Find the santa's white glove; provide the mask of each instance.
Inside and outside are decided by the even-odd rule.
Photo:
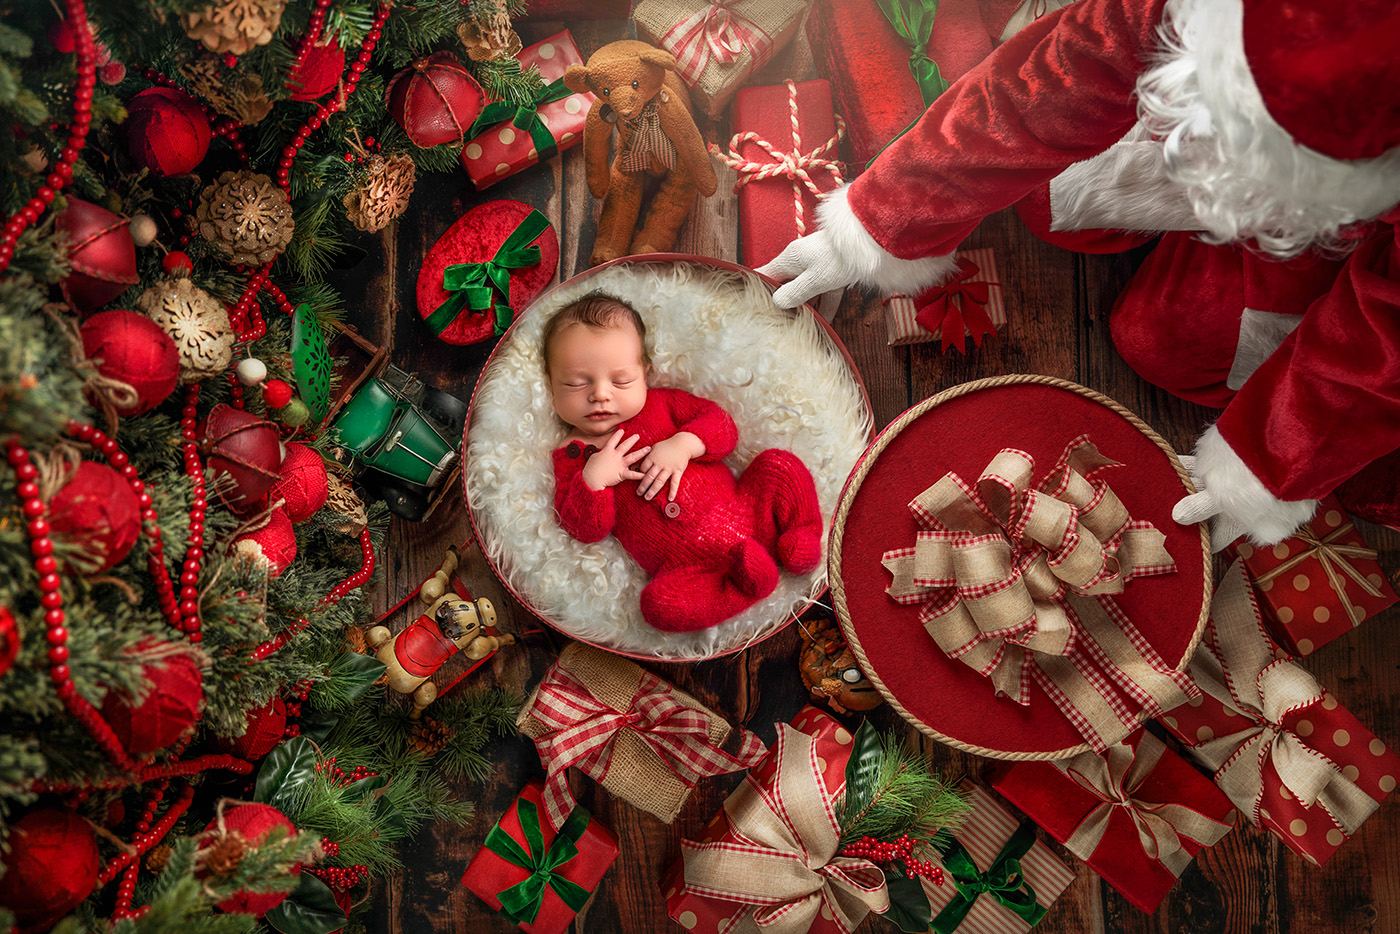
[[[795,308],[817,295],[854,283],[858,277],[855,272],[846,268],[831,244],[831,237],[825,229],[791,242],[780,255],[756,271],[787,283],[775,291],[774,301],[780,308]]]
[[[1174,507],[1172,517],[1178,524],[1188,525],[1211,520],[1212,551],[1220,551],[1243,535],[1256,545],[1266,546],[1275,544],[1292,535],[1299,526],[1311,518],[1318,504],[1318,500],[1286,501],[1274,497],[1230,447],[1216,427],[1211,426],[1197,443],[1194,456],[1184,456],[1180,458],[1199,492],[1183,498]]]

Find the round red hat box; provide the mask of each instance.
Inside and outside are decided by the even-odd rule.
[[[510,200],[497,200],[473,208],[452,224],[427,253],[421,267],[416,289],[419,314],[425,321],[450,296],[443,286],[444,272],[449,265],[464,263],[482,263],[494,258],[501,246],[533,210],[530,205]],[[559,264],[558,237],[552,225],[530,243],[540,247],[541,258],[537,264],[510,270],[509,305],[518,314],[554,280]],[[439,336],[445,342],[456,345],[468,345],[495,337],[495,303],[501,299],[497,293],[490,308],[478,312],[464,307],[459,315]]]
[[[1208,533],[1204,525],[1181,526],[1170,517],[1174,503],[1194,491],[1175,453],[1150,427],[1106,396],[1066,381],[1035,375],[1013,375],[975,381],[945,390],[905,412],[881,432],[853,470],[837,508],[828,552],[833,601],[841,628],[867,677],[905,719],[938,741],[982,756],[1016,759],[1060,759],[1090,747],[1034,679],[1028,707],[995,693],[991,682],[966,664],[944,654],[920,621],[920,604],[899,604],[886,593],[892,574],[880,563],[886,551],[912,545],[920,528],[907,505],[950,470],[973,485],[994,456],[1007,447],[1022,450],[1034,458],[1036,486],[1049,474],[1071,441],[1086,434],[1103,455],[1122,464],[1102,474],[1133,520],[1147,520],[1165,535],[1165,547],[1178,566],[1174,574],[1135,578],[1113,599],[1168,665],[1184,671],[1205,627],[1212,584]]]

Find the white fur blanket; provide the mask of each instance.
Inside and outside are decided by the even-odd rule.
[[[779,310],[759,277],[679,262],[626,264],[578,276],[542,296],[523,313],[486,368],[476,388],[463,481],[484,550],[507,584],[539,614],[568,635],[605,648],[668,660],[696,660],[739,650],[775,632],[826,586],[825,565],[806,577],[784,573],[776,591],[747,612],[708,630],[680,634],[657,631],[642,620],[638,596],[648,577],[612,536],[592,545],[573,540],[555,522],[551,452],[562,443],[568,430],[553,412],[538,343],[546,320],[559,308],[594,288],[609,292],[634,306],[646,322],[653,363],[651,385],[680,387],[719,404],[732,415],[739,429],[739,445],[726,462],[737,473],[761,450],[777,446],[795,452],[812,471],[828,529],[841,488],[868,440],[873,416],[839,348],[810,313]]]

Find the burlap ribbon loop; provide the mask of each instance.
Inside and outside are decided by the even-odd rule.
[[[920,620],[946,655],[964,662],[992,681],[996,693],[1028,706],[1031,680],[1037,680],[1095,750],[1101,750],[1126,735],[1137,722],[1137,713],[1112,685],[1153,716],[1196,695],[1187,675],[1168,666],[1110,598],[1135,578],[1174,573],[1177,565],[1165,549],[1165,535],[1149,522],[1133,520],[1107,484],[1091,477],[1116,463],[1102,454],[1084,435],[1072,440],[1046,480],[1033,489],[1034,458],[1010,447],[996,454],[973,486],[951,471],[908,504],[920,527],[914,546],[886,551],[881,561],[893,576],[887,593],[900,604],[922,604]]]
[[[1098,847],[1117,808],[1122,808],[1132,820],[1144,851],[1149,858],[1160,862],[1174,875],[1179,876],[1193,858],[1180,843],[1182,836],[1204,846],[1214,844],[1233,828],[1233,824],[1219,821],[1188,806],[1173,802],[1156,802],[1141,796],[1140,787],[1154,769],[1166,750],[1161,740],[1151,734],[1144,734],[1135,750],[1127,744],[1116,744],[1101,755],[1089,752],[1053,764],[1084,789],[1103,802],[1086,815],[1065,843],[1067,848],[1082,859],[1088,860]]]
[[[1284,787],[1306,807],[1320,806],[1348,836],[1377,808],[1379,803],[1344,775],[1336,762],[1307,744],[1299,734],[1282,726],[1286,717],[1322,702],[1326,693],[1310,673],[1288,660],[1276,658],[1242,562],[1238,561],[1227,572],[1214,597],[1211,611],[1213,642],[1203,642],[1192,661],[1190,674],[1203,690],[1244,719],[1244,728],[1194,747],[1195,755],[1215,772],[1215,782],[1256,825],[1260,823],[1264,763],[1271,760]]]
[[[1345,609],[1354,627],[1365,620],[1365,615],[1347,596],[1342,574],[1346,575],[1370,596],[1379,598],[1383,593],[1352,564],[1351,559],[1378,560],[1378,551],[1365,546],[1345,543],[1338,540],[1355,531],[1349,519],[1322,539],[1306,524],[1293,534],[1307,545],[1304,549],[1258,577],[1255,582],[1261,585],[1270,582],[1310,559],[1316,559],[1322,566],[1332,589]]]
[[[981,269],[970,260],[960,256],[957,260],[957,270],[951,279],[920,294],[914,301],[918,310],[915,316],[916,323],[931,334],[940,333],[943,352],[950,349],[965,350],[965,336],[971,336],[975,346],[979,347],[984,337],[996,335],[996,327],[985,309],[991,297],[991,283],[968,281],[979,275]]]
[[[567,770],[571,765],[600,780],[612,763],[614,742],[620,730],[630,730],[652,749],[667,769],[689,788],[703,777],[754,767],[767,752],[762,743],[753,733],[744,730],[738,755],[732,755],[714,745],[709,738],[710,714],[680,703],[659,678],[644,672],[630,703],[619,709],[599,699],[569,669],[555,668],[549,682],[541,686],[531,713],[552,732],[534,739],[547,775],[542,800],[551,829],[560,828],[576,804],[567,784]]]
[[[688,85],[695,85],[711,60],[726,64],[735,63],[744,47],[752,49],[756,60],[766,60],[768,49],[774,41],[759,25],[733,8],[742,0],[711,0],[711,2],[682,19],[662,36],[659,44],[673,54],[678,63],[678,72]]]
[[[772,753],[777,759],[776,775],[767,787],[751,778],[725,802],[727,816],[737,841],[698,842],[683,840],[684,885],[687,892],[755,906],[728,929],[729,934],[806,934],[819,914],[833,917],[837,930],[849,934],[870,910],[881,914],[889,909],[889,898],[882,871],[870,861],[836,855],[840,838],[835,797],[825,785],[812,737],[782,723]]]

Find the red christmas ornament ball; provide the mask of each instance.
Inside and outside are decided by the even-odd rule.
[[[128,117],[125,126],[128,150],[135,162],[155,174],[166,177],[188,173],[198,166],[207,153],[211,139],[211,127],[203,109],[191,95],[179,89],[157,86],[140,92],[127,102]]]
[[[194,660],[186,652],[175,652],[171,644],[148,638],[131,651],[138,653],[150,653],[160,656],[144,667],[143,674],[150,685],[144,699],[137,705],[124,692],[109,690],[100,712],[132,756],[143,756],[172,744],[191,729],[199,719],[203,698],[202,675]]]
[[[60,19],[50,25],[46,31],[46,35],[53,48],[61,54],[72,54],[76,48],[76,37],[67,19]]]
[[[168,276],[189,276],[193,271],[192,261],[188,255],[181,251],[171,251],[162,258],[162,269]]]
[[[0,905],[13,911],[20,926],[46,929],[68,914],[87,898],[95,887],[101,862],[94,834],[89,824],[74,812],[58,807],[45,807],[30,812],[12,824],[8,840],[9,851],[3,858],[5,873],[0,879]]]
[[[278,577],[295,559],[297,552],[297,543],[291,520],[285,508],[278,508],[271,512],[265,525],[238,538],[234,546],[235,554],[266,569],[271,577]]]
[[[138,396],[136,404],[116,410],[122,415],[137,415],[150,410],[169,397],[178,384],[179,354],[172,338],[148,317],[129,310],[115,309],[93,315],[80,327],[85,356],[95,363],[99,374],[130,385]]]
[[[333,41],[326,45],[315,44],[310,47],[301,65],[291,71],[287,84],[292,99],[298,101],[316,100],[337,87],[345,69],[346,55],[344,49]]]
[[[95,574],[108,570],[125,558],[137,540],[141,529],[141,505],[129,484],[115,469],[96,462],[83,461],[73,476],[53,497],[49,505],[51,528],[56,536],[79,545],[82,552],[71,559],[85,573]]]
[[[289,819],[274,807],[259,803],[247,803],[227,808],[222,814],[224,832],[238,831],[250,847],[256,847],[276,828],[284,828],[288,834],[296,834],[296,828]],[[241,891],[220,903],[218,907],[224,912],[249,914],[260,917],[283,901],[288,892],[253,892]],[[200,847],[208,846],[210,837],[218,831],[219,819],[215,818],[205,829],[206,836],[201,840]],[[295,866],[291,873],[294,877],[300,873],[301,866]]]
[[[67,206],[56,218],[56,228],[67,240],[71,273],[60,282],[65,299],[79,316],[86,316],[122,293],[127,287],[139,281],[135,244],[127,228],[128,220],[94,204],[69,196]]]
[[[229,476],[233,482],[233,489],[221,488],[219,494],[224,505],[235,513],[246,514],[255,510],[263,497],[278,479],[282,455],[278,431],[271,422],[221,403],[213,407],[206,419],[202,442],[210,475],[210,486],[218,486],[218,477]]]
[[[291,386],[283,380],[277,379],[269,379],[264,382],[263,387],[264,400],[269,407],[275,409],[280,409],[286,406],[291,400],[293,393]]]
[[[415,145],[424,148],[450,142],[460,142],[482,109],[484,96],[481,88],[452,52],[440,51],[417,60],[392,78],[386,92],[386,104],[393,119],[403,128]]]
[[[282,465],[281,478],[272,488],[271,499],[284,499],[288,518],[294,523],[304,521],[325,505],[329,495],[327,470],[320,455],[304,444],[288,443]]]
[[[15,618],[12,612],[8,607],[0,606],[0,676],[4,675],[13,664],[17,657],[20,645],[20,636]]]
[[[282,740],[285,731],[287,719],[285,703],[280,695],[274,695],[268,703],[248,712],[244,734],[232,742],[231,751],[237,757],[250,761],[263,758]]]

